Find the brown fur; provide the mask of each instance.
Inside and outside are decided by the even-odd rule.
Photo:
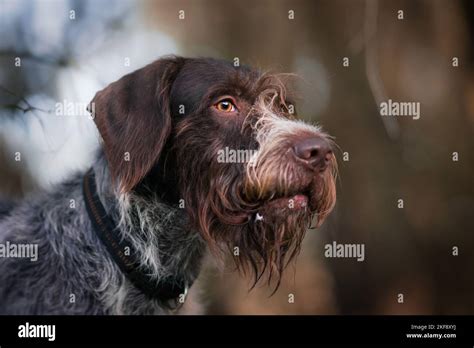
[[[180,198],[184,200],[190,224],[198,229],[214,254],[232,253],[237,246],[240,255],[234,258],[237,268],[245,273],[254,272],[254,286],[266,273],[269,282],[276,278],[276,289],[285,266],[298,254],[306,230],[315,216],[319,227],[334,206],[336,197],[335,176],[337,171],[336,160],[332,154],[328,169],[320,173],[312,171],[295,161],[291,146],[304,137],[319,137],[332,144],[331,138],[318,129],[296,123],[296,115],[289,113],[290,96],[282,76],[261,73],[248,67],[233,67],[230,63],[209,59],[188,59],[172,57],[160,60],[124,77],[98,93],[93,101],[96,105],[96,124],[104,140],[105,150],[111,171],[123,192],[151,190],[162,194],[163,200],[169,204],[177,204]],[[218,163],[217,152],[225,147],[261,151],[255,164]],[[229,94],[237,101],[239,113],[235,115],[219,115],[213,107],[216,97]],[[291,211],[285,206],[285,198],[302,192],[309,197],[308,208]],[[281,129],[275,132],[280,120],[290,121],[294,131]],[[124,161],[124,152],[130,152],[130,162]],[[183,105],[186,111],[183,116],[176,111]],[[256,219],[257,214],[265,217],[261,222]]]

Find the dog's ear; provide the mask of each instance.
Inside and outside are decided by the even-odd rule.
[[[105,155],[108,161],[113,181],[119,183],[122,192],[127,192],[133,189],[145,176],[157,161],[171,131],[170,96],[170,90],[173,82],[184,63],[185,58],[175,57],[161,59],[116,81],[97,93],[89,106],[89,111],[93,110],[93,117],[104,142]]]

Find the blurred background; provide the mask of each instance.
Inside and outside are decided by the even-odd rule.
[[[289,268],[278,292],[270,297],[271,291],[265,285],[248,292],[250,280],[240,277],[229,267],[221,271],[211,264],[202,272],[202,296],[207,305],[203,313],[214,314],[474,314],[474,60],[474,1],[423,1],[329,0],[325,1],[241,0],[157,0],[151,1],[107,0],[0,0],[0,194],[5,197],[21,198],[30,193],[48,188],[78,169],[86,169],[91,162],[99,139],[93,122],[82,109],[57,116],[56,105],[87,104],[98,89],[165,54],[224,58],[264,69],[298,74],[301,100],[296,108],[303,119],[320,124],[336,138],[341,150],[338,155],[340,174],[336,209],[321,229],[308,231],[300,257]],[[420,102],[422,117],[380,117],[379,102],[387,100]],[[333,243],[364,243],[366,260],[325,258],[324,245]],[[403,199],[403,210],[398,207],[398,199]],[[14,161],[19,152],[22,161]]]

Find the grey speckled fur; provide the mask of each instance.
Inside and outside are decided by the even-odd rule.
[[[0,243],[38,243],[38,259],[35,263],[26,258],[0,258],[0,314],[169,314],[170,310],[156,302],[148,299],[128,281],[112,260],[104,246],[95,233],[85,207],[82,192],[83,173],[79,173],[47,193],[40,194],[26,199],[0,220]],[[104,155],[100,152],[94,167],[99,195],[107,211],[119,224],[121,233],[140,253],[142,262],[153,272],[153,277],[158,280],[179,275],[192,282],[197,276],[206,246],[199,234],[186,228],[186,218],[184,210],[163,204],[157,199],[145,199],[131,195],[119,195],[112,186]],[[70,207],[73,199],[75,207]]]

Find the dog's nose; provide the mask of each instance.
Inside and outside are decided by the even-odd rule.
[[[329,143],[325,139],[318,137],[312,137],[296,141],[293,147],[294,152],[297,158],[303,161],[305,164],[307,166],[314,170],[324,171],[327,167],[331,159],[332,153]]]

